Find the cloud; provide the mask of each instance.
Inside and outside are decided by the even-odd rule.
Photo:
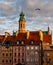
[[[50,26],[50,29],[53,30],[53,6],[52,8],[53,4],[53,0],[0,0],[0,33],[2,34],[6,31],[10,32],[11,34],[13,30],[18,30],[18,25],[19,21],[18,23],[19,17],[19,15],[22,9],[24,10],[26,21],[26,29],[28,30],[32,30],[30,31],[34,30],[32,31],[42,29],[43,30],[47,30],[48,26]],[[34,9],[39,8],[40,8],[40,11]]]

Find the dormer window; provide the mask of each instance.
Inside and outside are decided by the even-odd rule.
[[[24,41],[21,41],[21,44],[24,44]]]
[[[34,44],[34,42],[35,41],[31,40],[31,44]]]
[[[19,44],[19,41],[17,41],[17,44]]]

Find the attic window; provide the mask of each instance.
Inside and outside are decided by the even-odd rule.
[[[17,41],[17,44],[19,44],[19,41]]]
[[[21,44],[24,44],[24,41],[21,41]]]

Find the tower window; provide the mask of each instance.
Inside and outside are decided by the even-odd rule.
[[[23,24],[23,28],[25,28],[25,24]]]
[[[21,26],[22,28],[22,23]]]

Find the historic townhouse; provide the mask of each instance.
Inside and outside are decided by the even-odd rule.
[[[38,65],[45,64],[44,65],[48,62],[45,63],[46,59],[45,61],[45,54],[48,53],[44,50],[48,50],[46,48],[46,46],[49,47],[47,45],[48,43],[50,48],[52,41],[52,33],[51,35],[50,30],[48,26],[48,31],[40,31],[42,30],[36,31],[30,31],[26,30],[25,26],[26,28],[26,21],[24,17],[24,13],[22,11],[20,14],[19,22],[18,20],[19,24],[19,30],[16,32],[13,31],[13,35],[11,35],[7,32],[5,32],[5,35],[0,35],[0,65],[15,65],[19,64],[26,65]],[[52,56],[49,54],[48,54],[48,55]],[[43,53],[44,51],[44,55]],[[44,63],[43,62],[44,60]]]

